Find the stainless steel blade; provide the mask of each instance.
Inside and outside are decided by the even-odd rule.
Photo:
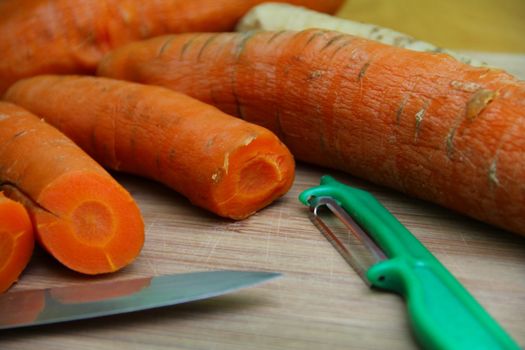
[[[310,219],[320,231],[332,244],[336,249],[367,285],[371,286],[370,282],[365,275],[370,266],[378,262],[386,259],[386,255],[373,240],[353,219],[332,197],[315,197],[310,203]],[[325,207],[328,211],[322,211]]]
[[[91,283],[87,284],[36,290],[12,292],[0,294],[0,329],[6,329],[27,326],[39,325],[76,320],[111,315],[167,306],[214,297],[239,290],[248,287],[279,277],[280,273],[248,271],[208,271],[133,279],[129,280]]]

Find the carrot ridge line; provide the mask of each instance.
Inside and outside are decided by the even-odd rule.
[[[210,36],[204,43],[201,47],[197,56],[197,61],[200,61],[203,54],[207,46],[208,47],[219,35],[219,33],[218,33]]]
[[[237,91],[237,69],[238,63],[243,52],[246,44],[258,31],[250,31],[243,34],[241,40],[236,44],[235,49],[235,62],[233,62],[232,72],[231,74],[232,94],[235,101],[237,114],[241,119],[245,119],[245,117],[239,97]]]
[[[15,184],[9,181],[2,181],[4,182],[0,183],[0,188],[5,187],[11,187],[22,196],[24,197],[24,199],[31,203],[31,205],[53,216],[57,218],[61,217],[57,214],[51,211],[43,206],[35,200],[24,191],[21,189]]]

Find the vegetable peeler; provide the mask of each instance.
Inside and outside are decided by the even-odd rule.
[[[498,349],[520,349],[518,345],[444,266],[370,193],[341,183],[329,176],[322,176],[320,185],[306,190],[300,194],[299,200],[310,207],[310,217],[313,222],[369,286],[397,293],[405,299],[414,333],[421,346],[428,349],[459,349],[463,350]]]

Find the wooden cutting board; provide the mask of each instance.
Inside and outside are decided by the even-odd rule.
[[[329,173],[342,181],[371,191],[464,285],[521,345],[525,346],[525,238],[502,231],[440,207],[420,201],[335,171],[299,164],[295,184],[285,197],[249,219],[237,222],[223,220],[190,205],[186,199],[169,189],[150,181],[117,173],[117,178],[135,197],[145,217],[147,239],[143,251],[136,262],[119,273],[95,278],[106,280],[184,272],[221,269],[261,270],[283,272],[282,278],[253,288],[208,300],[167,308],[104,318],[18,330],[0,331],[0,349],[183,349],[417,349],[412,337],[403,300],[396,295],[368,289],[361,280],[310,222],[306,210],[296,199],[301,190],[317,185],[321,175]],[[94,280],[69,271],[58,264],[41,251],[37,251],[34,259],[14,289],[18,290],[80,283]],[[525,77],[525,56],[480,55],[484,58],[494,59],[516,74]]]

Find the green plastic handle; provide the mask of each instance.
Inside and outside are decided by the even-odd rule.
[[[342,184],[329,176],[322,176],[321,185],[307,190],[300,194],[299,199],[302,203],[308,205],[311,197],[329,196],[338,202],[348,213],[373,239],[389,259],[374,264],[366,271],[366,277],[374,287],[396,292],[405,298],[415,336],[423,347],[429,349],[460,349],[464,350],[497,349],[520,349],[518,345],[436,258],[383,206],[368,192]]]

